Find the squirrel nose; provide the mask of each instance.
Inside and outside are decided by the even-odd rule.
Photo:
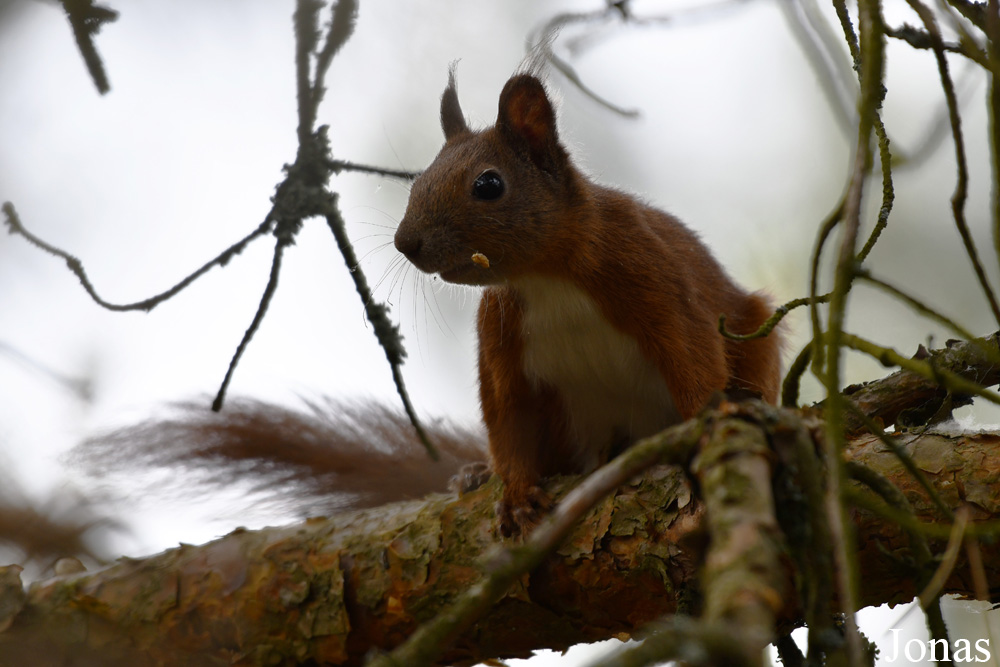
[[[394,244],[397,250],[403,254],[411,261],[415,261],[420,254],[423,243],[423,237],[419,234],[409,233],[405,226],[401,225],[394,236]]]

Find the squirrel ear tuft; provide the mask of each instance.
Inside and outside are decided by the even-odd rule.
[[[447,141],[457,135],[470,132],[458,99],[455,78],[455,65],[453,64],[449,70],[449,78],[448,85],[442,96],[440,113],[442,128]]]
[[[509,80],[500,95],[497,126],[506,137],[514,142],[523,144],[534,162],[547,171],[557,166],[553,160],[563,153],[558,142],[555,112],[543,86],[539,79],[529,74],[517,74]]]

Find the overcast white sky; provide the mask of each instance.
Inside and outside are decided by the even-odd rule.
[[[295,157],[295,100],[292,57],[291,2],[122,3],[120,19],[97,37],[113,90],[103,98],[95,92],[58,6],[32,2],[13,6],[0,33],[0,78],[7,93],[0,101],[0,185],[30,230],[81,257],[96,288],[110,301],[129,302],[160,292],[256,226],[265,214],[282,165]],[[639,121],[626,121],[589,102],[564,80],[554,77],[553,88],[563,99],[563,135],[589,171],[673,210],[698,228],[743,282],[789,295],[794,291],[798,266],[781,255],[806,247],[813,225],[838,194],[847,152],[774,6],[766,2],[672,29],[608,29],[573,63],[595,90],[644,114]],[[215,391],[265,286],[273,243],[267,238],[151,314],[105,312],[92,303],[60,261],[36,251],[17,238],[7,236],[0,245],[0,342],[62,374],[93,379],[95,400],[85,405],[22,363],[3,357],[5,433],[13,451],[61,452],[86,433],[143,416],[157,404]],[[442,144],[436,109],[449,63],[457,59],[462,104],[473,123],[492,123],[499,89],[524,56],[524,37],[556,12],[560,3],[443,3],[429,6],[363,1],[357,31],[329,72],[329,91],[319,120],[328,124],[336,157],[393,167],[422,168]],[[231,393],[295,403],[299,395],[374,396],[394,400],[390,375],[325,223],[309,221],[286,258],[277,297],[235,375]],[[477,294],[389,269],[396,252],[388,245],[408,195],[405,184],[367,176],[347,176],[334,181],[365,271],[401,322],[411,356],[404,370],[415,401],[425,415],[478,420],[472,327]],[[53,465],[52,457],[16,455],[12,463],[31,486],[52,484],[37,471]],[[785,205],[801,232],[772,236],[777,198]],[[804,177],[811,154],[833,155],[831,165]],[[783,72],[789,63],[795,86],[759,72]],[[760,178],[761,169],[774,170],[776,180]],[[191,535],[169,534],[165,544]]]
[[[6,2],[0,9],[0,200],[12,201],[30,230],[82,258],[96,288],[110,301],[130,302],[163,290],[256,226],[265,214],[282,165],[295,159],[292,3],[269,0],[138,2],[112,2],[122,15],[96,38],[113,88],[105,97],[95,92],[58,5],[39,2]],[[591,87],[619,104],[641,110],[640,120],[624,120],[593,104],[557,74],[550,83],[561,99],[561,133],[583,166],[599,180],[626,188],[677,214],[698,230],[744,285],[768,289],[782,300],[806,293],[805,269],[814,229],[840,196],[850,148],[774,0],[762,0],[737,9],[657,28],[610,26],[593,34],[586,50],[574,54],[557,45]],[[94,400],[84,403],[12,354],[0,354],[0,456],[31,491],[41,493],[78,475],[62,465],[62,455],[85,435],[144,416],[162,403],[215,392],[265,286],[273,243],[267,238],[150,314],[104,312],[91,302],[62,263],[5,234],[0,237],[0,343],[58,372],[94,381]],[[555,13],[600,8],[604,2],[465,2],[409,3],[363,0],[356,34],[333,64],[320,122],[328,124],[336,158],[413,170],[428,165],[442,142],[436,114],[449,63],[457,59],[460,99],[475,124],[492,123],[499,89],[524,56],[524,37]],[[325,223],[310,220],[286,258],[276,299],[236,373],[231,392],[295,404],[300,396],[373,396],[395,400],[389,373]],[[366,273],[401,321],[411,357],[403,370],[418,409],[426,415],[477,421],[472,321],[477,295],[392,270],[391,236],[406,203],[406,185],[368,176],[345,176],[333,181]],[[945,143],[925,170],[898,173],[894,224],[874,258],[892,276],[963,318],[975,332],[991,330],[948,218],[948,197],[953,186],[951,146]],[[887,121],[901,147],[914,144],[940,106],[932,60],[892,47]],[[246,521],[237,495],[225,501],[222,521],[205,522],[205,507],[136,504],[137,532],[121,549],[141,553],[208,539]],[[973,79],[965,116],[973,178],[968,221],[987,242],[986,157],[982,81]],[[888,325],[855,314],[857,329],[907,352],[937,329],[891,313]],[[852,366],[854,380],[882,375],[874,363]],[[645,2],[636,10],[660,13],[688,3]],[[942,277],[932,268],[945,257],[957,268]],[[957,297],[946,278],[969,285],[967,298]],[[889,4],[890,16],[904,18],[903,2]],[[806,326],[796,318],[789,328],[800,336]]]

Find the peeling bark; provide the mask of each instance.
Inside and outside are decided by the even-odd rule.
[[[105,569],[34,583],[0,639],[0,665],[72,665],[359,664],[370,649],[389,649],[405,639],[419,623],[441,612],[455,596],[480,578],[485,555],[496,545],[493,509],[500,492],[497,483],[460,498],[447,495],[311,520],[299,525],[255,531],[238,530],[205,546],[183,546],[146,559],[124,559]],[[537,570],[526,576],[483,620],[449,649],[447,662],[469,662],[495,656],[522,656],[539,647],[561,649],[573,644],[628,634],[665,614],[700,611],[699,575],[706,559],[707,529],[705,507],[680,469],[661,465],[624,487],[585,516],[568,541]],[[974,521],[996,519],[1000,513],[1000,458],[996,455],[1000,437],[992,434],[956,436],[925,434],[899,438],[951,508],[971,506]],[[855,510],[863,605],[910,601],[917,591],[906,532],[869,511]],[[943,522],[926,495],[881,441],[864,436],[851,443],[851,458],[882,473],[903,491],[921,521]],[[773,442],[776,420],[748,424],[748,418],[709,414],[715,433],[758,429]],[[783,593],[784,600],[761,597],[784,628],[800,622],[802,611],[794,595]],[[972,578],[963,556],[947,584],[948,592],[971,595]],[[1000,583],[1000,548],[984,544],[982,554],[987,581]],[[575,482],[573,478],[552,480],[550,489],[559,496]],[[781,557],[786,582],[795,578],[793,558]],[[763,451],[747,459],[758,482]],[[800,419],[794,411],[780,411],[782,425]],[[20,588],[0,592],[0,607]],[[773,590],[786,591],[774,577]]]

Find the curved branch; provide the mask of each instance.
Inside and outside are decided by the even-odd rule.
[[[290,660],[357,665],[371,648],[389,649],[411,634],[424,618],[434,617],[481,577],[495,543],[493,506],[499,496],[499,484],[493,483],[461,498],[439,495],[420,501],[314,519],[299,525],[255,531],[239,530],[201,547],[185,545],[143,560],[123,560],[102,570],[38,582],[30,587],[23,607],[0,637],[0,651],[15,664],[38,664],[39,654],[80,666],[98,658],[102,665],[130,664],[199,665],[252,653],[265,662]],[[655,467],[598,503],[533,573],[519,577],[473,631],[457,637],[442,659],[465,662],[503,655],[520,657],[539,647],[564,648],[570,644],[633,633],[663,615],[676,612],[683,599],[695,600],[705,556],[705,509],[679,468]],[[988,479],[998,474],[997,437],[989,435],[954,437],[910,434],[900,441],[952,508],[970,507],[973,522],[1000,518],[1000,506],[991,495]],[[864,580],[858,605],[905,602],[919,593],[918,580],[897,564],[909,556],[908,530],[861,506],[852,515],[858,535],[858,561]],[[902,465],[871,435],[849,444],[852,460],[875,470],[908,497],[922,526],[940,520],[936,509]],[[724,405],[720,412],[703,415],[721,433],[760,429],[769,440],[796,427],[800,433],[816,433],[793,411],[757,407],[729,416],[733,409]],[[975,584],[962,556],[944,586],[945,592],[971,595]],[[1000,576],[1000,549],[995,543],[983,546],[982,561],[988,581]],[[801,619],[795,596],[788,595],[778,615],[778,628],[786,630]],[[563,498],[576,479],[552,480],[548,489]],[[931,535],[931,549],[940,553],[945,541]],[[17,662],[17,651],[25,652],[35,662]],[[784,568],[793,568],[791,557],[780,559]]]

